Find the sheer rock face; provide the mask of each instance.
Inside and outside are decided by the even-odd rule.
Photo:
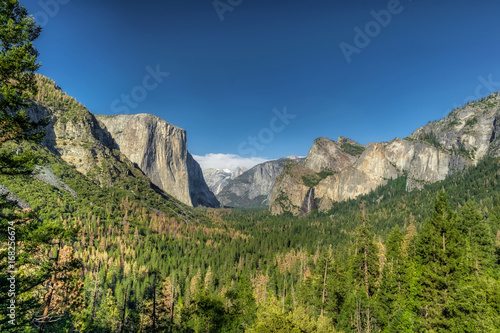
[[[229,182],[217,196],[222,206],[231,207],[268,207],[270,202],[274,187],[276,178],[282,171],[287,161],[294,160],[303,160],[294,156],[265,162],[255,166]]]
[[[304,162],[305,166],[316,172],[319,172],[326,169],[334,171],[339,171],[352,164],[356,161],[357,157],[349,154],[345,152],[341,149],[342,143],[341,141],[337,142],[331,140],[327,138],[320,137],[315,140],[313,146]]]
[[[200,166],[187,151],[186,134],[184,130],[150,114],[138,114],[136,115],[96,116],[99,121],[110,134],[120,152],[139,167],[153,183],[164,191],[186,204],[192,206],[199,206],[218,207],[219,203],[212,192],[208,188],[204,180]]]
[[[320,210],[325,211],[331,208],[333,202],[347,200],[369,192],[379,186],[386,184],[389,179],[407,175],[406,189],[410,191],[443,179],[453,173],[475,164],[487,155],[500,156],[500,98],[496,93],[484,99],[454,110],[442,120],[430,123],[416,131],[406,139],[395,139],[389,142],[377,143],[369,143],[359,157],[352,153],[360,152],[359,146],[351,140],[341,138],[336,142],[322,138],[317,138],[304,163],[287,166],[277,179],[270,207],[272,214],[278,214],[288,211],[298,215],[309,189],[304,183],[305,178],[327,169],[335,172],[322,179],[314,186],[315,202]],[[345,156],[347,147],[351,156]]]
[[[304,178],[315,178],[320,180],[319,172],[326,171],[334,174],[325,179],[336,176],[340,171],[345,169],[357,161],[357,155],[366,148],[351,140],[340,137],[338,142],[325,138],[320,138],[316,139],[305,160],[301,161],[291,161],[286,164],[282,172],[276,179],[273,192],[270,199],[270,209],[273,214],[280,214],[284,212],[289,211],[296,215],[300,213],[302,206],[306,199],[307,194],[311,192],[310,184],[306,184]],[[324,180],[323,178],[315,187],[314,195],[315,199],[314,207],[317,201],[321,201],[321,196],[317,193],[319,186]]]

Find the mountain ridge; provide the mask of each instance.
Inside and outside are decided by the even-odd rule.
[[[337,147],[342,145],[342,137],[336,142],[323,138],[316,139],[304,163],[289,164],[276,180],[276,185],[272,195],[270,209],[274,215],[289,211],[295,215],[310,213],[301,209],[311,188],[314,188],[315,207],[322,211],[328,211],[334,202],[348,200],[367,193],[391,179],[407,174],[406,191],[420,189],[425,185],[441,180],[454,173],[476,164],[486,156],[500,156],[500,96],[496,92],[478,101],[472,102],[454,110],[443,119],[428,124],[418,129],[405,139],[397,138],[388,142],[370,143],[363,148],[359,145],[360,156],[351,155],[351,159],[343,164],[337,162],[346,159],[345,152]],[[319,178],[319,172],[325,172],[329,173]],[[319,181],[315,182],[306,181],[315,177]],[[327,150],[323,147],[325,143],[331,147]],[[328,163],[335,168],[329,171]]]
[[[155,116],[146,114],[105,116],[92,114],[87,108],[65,93],[50,79],[40,75],[35,75],[39,88],[33,104],[27,112],[35,120],[49,118],[49,124],[44,127],[45,133],[42,144],[85,175],[97,181],[103,186],[111,186],[119,177],[133,176],[137,168],[157,187],[189,206],[205,205],[211,207],[218,207],[219,203],[204,181],[200,167],[187,150],[186,131]]]

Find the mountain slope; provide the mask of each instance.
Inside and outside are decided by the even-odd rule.
[[[407,174],[406,190],[420,189],[425,185],[441,180],[447,176],[477,163],[486,156],[499,156],[500,116],[500,97],[495,93],[483,99],[454,110],[441,121],[430,123],[416,131],[406,139],[397,139],[387,142],[368,144],[352,164],[335,164],[339,167],[335,172],[314,182],[307,181],[318,172],[329,172],[327,161],[336,162],[342,157],[338,153],[325,161],[323,150],[317,148],[317,142],[325,142],[317,139],[306,160],[321,160],[321,163],[290,164],[277,179],[271,202],[271,213],[278,214],[288,211],[298,215],[310,189],[314,188],[315,204],[321,210],[329,210],[334,202],[350,199],[367,193],[390,180]],[[337,145],[341,145],[340,138]]]
[[[218,202],[204,182],[199,166],[186,150],[186,134],[184,130],[170,124],[152,115],[122,115],[110,117],[94,115],[81,104],[66,94],[50,79],[37,75],[39,91],[29,112],[33,119],[50,118],[50,122],[45,128],[46,135],[41,143],[82,173],[97,181],[103,186],[112,186],[118,178],[132,175],[138,167],[159,188],[188,205],[204,205],[217,208]]]

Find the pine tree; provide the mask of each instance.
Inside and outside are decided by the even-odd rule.
[[[18,0],[5,0],[0,7],[0,73],[0,93],[2,97],[0,101],[0,173],[14,174],[19,173],[30,173],[35,162],[35,156],[30,150],[26,150],[21,153],[15,153],[16,148],[9,144],[23,140],[39,140],[43,133],[37,133],[36,129],[38,125],[30,120],[25,110],[29,104],[28,99],[36,95],[36,85],[34,72],[41,66],[37,61],[38,52],[33,45],[33,41],[38,38],[41,29],[23,6],[19,4]]]
[[[211,267],[210,265],[205,276],[204,283],[204,292],[209,295],[212,292],[213,288],[214,279],[213,278],[213,273]]]
[[[61,242],[57,242],[56,247],[54,250],[55,254],[52,275],[50,279],[45,282],[48,288],[44,298],[45,302],[42,315],[36,317],[34,321],[39,325],[39,332],[44,332],[47,326],[56,326],[64,317],[69,315],[69,313],[81,310],[83,303],[83,296],[82,292],[83,284],[79,277],[79,269],[81,265],[79,260],[75,259],[73,248],[66,245],[61,248]]]
[[[456,215],[449,210],[447,200],[443,191],[438,194],[435,204],[435,210],[431,219],[426,222],[419,236],[417,247],[417,253],[419,261],[422,266],[422,275],[420,280],[422,285],[421,301],[422,313],[427,329],[436,331],[449,330],[452,321],[449,314],[449,301],[456,290],[457,284],[463,273],[460,269],[462,260],[462,244],[456,221]]]
[[[468,241],[468,245],[470,258],[469,267],[477,274],[481,273],[490,268],[493,263],[494,257],[494,239],[491,232],[491,228],[483,217],[478,211],[476,206],[473,202],[469,201],[463,207],[458,217],[458,227],[463,237],[465,237]]]
[[[305,280],[305,284],[303,287],[305,293],[302,297],[305,301],[307,305],[311,305],[316,311],[318,315],[322,316],[326,313],[337,313],[339,309],[337,282],[339,282],[338,278],[336,274],[337,263],[335,263],[326,249],[319,252],[319,256],[316,261],[316,265],[311,277]]]
[[[355,326],[359,332],[364,332],[369,333],[376,330],[377,326],[380,326],[380,318],[379,312],[373,297],[375,295],[380,274],[379,267],[380,269],[379,250],[377,246],[374,242],[374,236],[369,221],[365,220],[364,205],[362,206],[363,214],[362,220],[363,224],[356,229],[356,233],[355,244],[353,250],[354,253],[351,257],[351,264],[350,273],[354,286],[353,294],[346,304],[351,314],[354,312]]]
[[[364,221],[362,225],[356,229],[356,237],[354,249],[354,254],[352,257],[351,268],[351,272],[356,284],[364,290],[368,299],[374,295],[379,277],[379,269],[380,265],[379,256],[379,250],[373,240],[374,236],[368,223]]]
[[[403,249],[405,242],[405,236],[399,227],[395,226],[389,235],[386,243],[387,245],[386,262],[383,269],[380,287],[377,296],[377,300],[381,305],[385,311],[386,323],[388,332],[414,332],[416,327],[416,317],[413,311],[415,309],[416,287],[418,283],[414,268],[414,264]]]

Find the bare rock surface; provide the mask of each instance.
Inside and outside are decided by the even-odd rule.
[[[98,120],[110,134],[116,145],[117,149],[142,170],[152,183],[179,200],[191,206],[199,206],[218,207],[218,202],[215,196],[209,189],[204,180],[200,166],[192,157],[187,150],[186,131],[155,116],[148,114],[138,114],[134,115],[97,116]]]
[[[304,204],[310,188],[314,188],[315,204],[320,210],[325,211],[331,208],[333,202],[348,200],[369,192],[379,186],[386,184],[388,180],[406,175],[406,189],[410,191],[441,180],[454,173],[473,165],[488,155],[500,156],[500,98],[498,94],[493,94],[481,100],[470,103],[463,107],[454,110],[442,120],[428,123],[405,139],[397,138],[389,142],[371,143],[364,147],[351,140],[340,137],[337,142],[324,138],[316,139],[304,163],[287,166],[276,181],[270,207],[272,213],[277,214],[288,211],[296,215],[304,213]]]

